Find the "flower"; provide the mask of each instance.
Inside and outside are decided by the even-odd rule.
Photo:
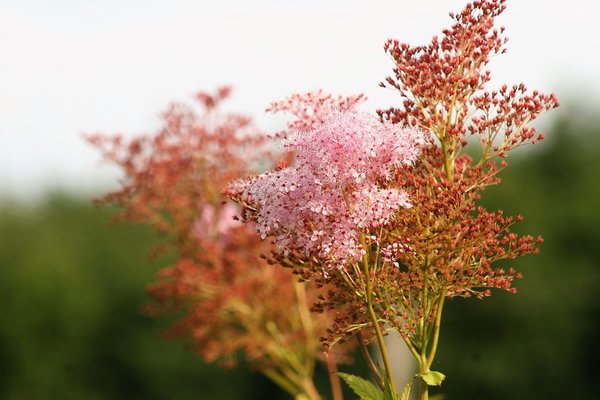
[[[398,169],[412,165],[419,154],[419,146],[424,143],[424,134],[418,130],[380,122],[374,117],[365,113],[337,111],[327,116],[310,130],[293,131],[283,139],[283,149],[295,155],[292,166],[270,171],[234,185],[230,189],[238,199],[256,209],[254,217],[261,237],[273,236],[280,252],[284,253],[295,252],[306,257],[318,257],[329,267],[342,268],[348,262],[358,260],[362,255],[362,247],[359,241],[359,233],[385,225],[399,208],[410,207],[408,196],[401,188],[395,187],[390,180]]]
[[[366,97],[362,94],[347,96],[334,96],[321,90],[318,90],[305,93],[295,93],[284,99],[274,102],[265,110],[272,113],[281,112],[292,113],[296,118],[287,125],[293,130],[302,131],[309,130],[322,123],[333,112],[343,112],[352,110],[356,110],[357,106],[366,100]]]

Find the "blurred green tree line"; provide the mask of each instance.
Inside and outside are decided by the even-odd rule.
[[[0,281],[2,320],[0,327],[0,399],[168,399],[263,399],[263,393],[276,400],[278,391],[266,379],[242,369],[226,370],[204,365],[199,357],[186,351],[184,343],[165,342],[158,336],[167,323],[144,316],[141,310],[148,300],[144,287],[152,281],[156,272],[169,261],[163,259],[149,260],[146,255],[158,239],[145,227],[108,223],[115,210],[95,208],[89,200],[54,194],[34,210],[16,206],[5,206],[0,213]]]
[[[199,357],[187,352],[183,343],[161,341],[158,333],[168,323],[146,317],[139,311],[148,300],[144,288],[168,259],[147,260],[146,255],[158,239],[145,227],[108,223],[114,209],[94,207],[88,199],[56,193],[35,208],[7,202],[0,207],[0,399],[284,399],[268,381],[242,367],[231,371],[204,365]],[[455,299],[447,304],[439,358],[434,368],[449,374],[441,389],[448,399],[541,399],[594,398],[596,377],[600,376],[597,361],[600,356],[596,338],[600,336],[600,268],[600,122],[584,114],[564,112],[542,143],[509,159],[509,168],[502,173],[503,184],[487,192],[484,201],[490,207],[503,209],[508,214],[522,214],[526,219],[516,228],[545,238],[540,254],[518,260],[515,267],[524,273],[517,296],[498,292],[484,301]]]

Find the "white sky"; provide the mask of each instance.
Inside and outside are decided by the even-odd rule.
[[[467,0],[360,0],[210,0],[56,0],[52,1],[0,0],[0,196],[7,193],[32,195],[54,185],[84,190],[116,185],[117,171],[98,163],[98,154],[81,140],[81,132],[132,133],[151,130],[158,125],[157,115],[170,100],[188,100],[197,89],[211,89],[225,82],[234,85],[235,94],[228,107],[254,115],[264,129],[275,128],[279,122],[263,114],[268,103],[294,92],[322,88],[333,93],[348,94],[363,92],[369,97],[368,110],[393,104],[398,97],[376,85],[390,73],[393,64],[381,48],[388,37],[415,44],[425,43],[452,23],[446,13],[460,10]],[[509,53],[492,61],[491,67],[496,83],[526,82],[528,87],[557,92],[564,99],[579,93],[600,93],[600,2],[589,0],[511,0],[499,23],[507,28]]]

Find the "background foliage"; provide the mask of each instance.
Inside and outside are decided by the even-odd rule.
[[[600,334],[600,305],[598,293],[600,284],[600,122],[585,113],[564,109],[545,140],[528,152],[523,152],[516,157],[502,176],[503,183],[485,193],[484,202],[509,214],[520,213],[526,218],[519,228],[533,234],[541,234],[545,240],[540,249],[540,254],[519,259],[517,266],[525,276],[517,284],[518,292],[515,296],[498,292],[482,302],[456,300],[449,303],[441,342],[440,369],[453,372],[444,387],[450,399],[534,399],[595,398],[598,391],[592,385],[600,375],[598,338]]]
[[[0,210],[0,399],[274,399],[281,398],[268,381],[242,367],[232,371],[203,365],[199,358],[187,352],[183,344],[159,340],[159,331],[168,323],[143,316],[140,311],[147,299],[144,289],[166,260],[148,260],[145,256],[157,238],[144,228],[107,223],[114,210],[94,208],[87,199],[70,194],[53,194],[35,208],[8,201]],[[484,200],[491,207],[504,209],[508,214],[522,213],[526,219],[521,225],[525,232],[545,236],[540,255],[518,259],[517,266],[525,278],[516,284],[520,292],[515,296],[498,292],[484,301],[453,300],[447,304],[440,355],[435,368],[449,374],[441,389],[448,399],[533,399],[594,398],[596,378],[600,375],[597,361],[600,356],[596,338],[600,335],[600,304],[597,293],[600,288],[600,141],[600,122],[581,112],[566,109],[540,145],[512,157],[502,185],[486,192]]]

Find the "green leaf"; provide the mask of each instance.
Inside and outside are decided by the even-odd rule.
[[[427,385],[432,386],[437,386],[441,385],[441,384],[445,378],[445,375],[440,372],[436,371],[428,371],[427,373],[423,374],[418,374],[417,376],[427,383]]]
[[[390,381],[389,380],[386,374],[383,375],[384,381],[384,400],[398,400],[398,397],[396,392],[394,391]]]
[[[411,379],[406,385],[403,390],[401,395],[400,400],[409,400],[410,398],[411,387],[412,385],[413,380]]]
[[[372,383],[360,377],[349,374],[343,373],[337,373],[359,397],[362,400],[388,400],[384,396],[383,392]]]
[[[435,395],[429,397],[429,400],[443,400],[445,399],[445,395],[441,393],[439,393]]]

